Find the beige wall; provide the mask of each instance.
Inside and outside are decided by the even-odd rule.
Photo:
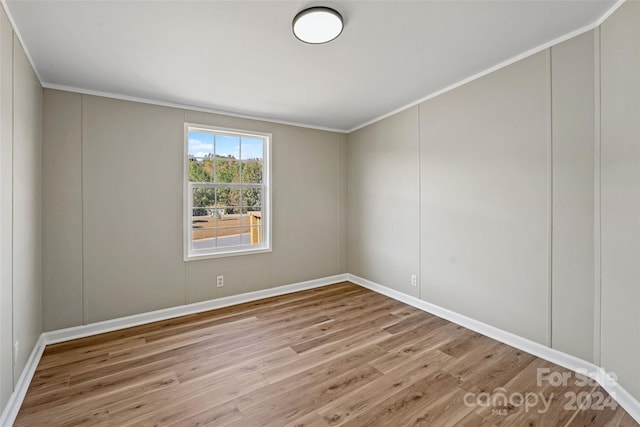
[[[607,370],[617,374],[622,385],[640,400],[640,271],[640,56],[640,2],[627,2],[601,26],[601,160],[601,199],[600,203],[601,221],[601,364]]]
[[[348,224],[348,272],[417,297],[420,289],[411,285],[411,275],[419,275],[419,244],[420,234],[419,201],[417,197],[419,186],[418,164],[419,160],[418,129],[418,108],[414,107],[349,135],[347,147],[348,171],[348,202],[347,206]]]
[[[81,231],[83,235],[84,301],[85,318],[88,323],[183,304],[184,296],[185,265],[182,259],[182,149],[184,112],[180,110],[83,95],[82,124],[82,194],[83,218]],[[47,135],[46,142],[56,143]]]
[[[549,276],[548,223],[548,127],[549,107],[548,52],[542,52],[420,105],[421,247],[421,291],[423,299],[541,343],[547,342]]]
[[[47,279],[43,281],[43,316],[46,325],[50,318],[56,318],[58,327],[62,328],[82,324],[83,320],[82,254],[82,173],[81,128],[72,124],[80,123],[82,111],[82,96],[66,92],[44,90],[44,108],[43,127],[46,131],[43,146],[43,158],[48,160],[42,163],[43,184],[43,230],[48,231],[43,233],[43,277]],[[51,140],[57,141],[57,144],[49,144]]]
[[[549,293],[549,227],[550,143],[549,139],[550,107],[549,52],[543,52],[479,80],[350,134],[348,138],[348,268],[349,272],[540,342],[548,343]],[[410,275],[420,273],[420,287],[410,287]]]
[[[42,89],[6,16],[4,10],[0,8],[0,175],[2,183],[0,189],[0,408],[4,408],[42,330],[41,243],[41,173]],[[17,354],[14,354],[14,342],[19,343]]]
[[[45,294],[44,323],[46,331],[76,325],[324,277],[345,272],[346,254],[344,245],[345,155],[346,135],[258,121],[45,89],[44,149],[51,162],[43,171],[44,189]],[[183,219],[182,207],[183,125],[184,121],[272,133],[273,237],[271,253],[184,262],[182,245]],[[225,287],[215,287],[215,276],[225,275]]]
[[[640,2],[626,2],[602,26],[418,105],[419,119],[415,119],[416,106],[348,135],[348,271],[411,295],[417,294],[404,281],[415,267],[416,256],[420,263],[420,298],[595,363],[618,375],[623,386],[640,400],[640,217]],[[396,222],[394,239],[387,235],[381,217],[391,197],[402,199],[403,218]],[[420,238],[419,249],[413,243],[418,229]],[[371,211],[371,219],[359,219]],[[419,154],[420,164],[412,161]]]
[[[42,286],[41,259],[42,241],[41,237],[42,205],[41,197],[42,127],[42,87],[34,74],[16,36],[14,40],[13,150],[14,161],[13,170],[13,322],[14,342],[20,342],[20,350],[15,361],[14,372],[14,379],[17,380],[42,330]]]
[[[595,146],[594,142],[595,116],[595,50],[597,31],[591,31],[551,48],[552,106],[553,177],[552,198],[553,213],[552,260],[552,326],[551,337],[552,347],[590,361],[594,361],[594,242]]]
[[[13,31],[3,8],[0,6],[0,408],[4,408],[13,390],[13,316],[12,257],[13,253],[12,236],[13,216],[12,193],[13,163],[13,143],[12,120],[13,98],[12,99],[13,81]]]

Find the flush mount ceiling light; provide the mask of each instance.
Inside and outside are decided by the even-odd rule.
[[[326,7],[311,7],[300,12],[296,15],[293,21],[293,34],[300,40],[306,43],[315,44],[319,44],[326,43],[333,40],[339,36],[343,29],[343,20],[341,15],[336,10]]]

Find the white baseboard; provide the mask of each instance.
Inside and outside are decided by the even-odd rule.
[[[447,309],[400,292],[355,275],[347,274],[347,280],[356,284],[452,322],[496,340],[573,371],[583,373],[587,373],[594,379],[625,409],[630,416],[640,423],[640,402],[636,399],[618,383],[609,379],[604,370],[592,363],[514,334],[465,316]]]
[[[46,345],[42,333],[34,346],[34,347],[20,376],[8,401],[4,409],[0,415],[0,426],[12,426],[21,406]]]
[[[635,421],[640,424],[640,402],[623,387],[615,381],[610,381],[606,384],[600,381],[599,380],[600,385],[615,399],[618,404],[620,404]],[[606,371],[601,368],[601,376],[598,378],[606,378]]]
[[[117,330],[154,322],[207,311],[271,297],[325,286],[347,280],[347,273],[333,276],[231,296],[139,314],[124,317],[80,326],[42,333],[34,347],[29,359],[18,380],[13,393],[0,417],[0,427],[12,427],[46,345],[62,342]]]
[[[138,314],[54,331],[44,333],[45,345],[57,343],[99,334],[187,315],[194,314],[276,296],[324,286],[347,280],[347,273],[313,280],[256,291],[225,297]]]
[[[457,313],[400,292],[352,274],[342,274],[253,292],[164,309],[91,324],[48,332],[41,334],[19,378],[14,391],[0,417],[0,427],[10,427],[15,420],[46,345],[62,342],[149,323],[202,312],[289,293],[316,288],[344,281],[349,281],[457,324],[571,370],[591,374],[601,385],[636,421],[640,423],[640,402],[615,381],[602,381],[607,378],[605,371],[592,363],[578,358]]]

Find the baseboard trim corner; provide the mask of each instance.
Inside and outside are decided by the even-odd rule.
[[[622,386],[615,381],[598,381],[599,383],[616,402],[622,406],[633,419],[640,424],[640,402],[633,396]],[[601,368],[601,374],[599,378],[607,380],[608,374],[604,369]]]
[[[549,347],[545,345],[519,336],[450,310],[403,293],[361,277],[351,274],[347,274],[347,280],[361,286],[457,324],[496,340],[573,371],[587,374],[599,383],[627,412],[633,418],[640,424],[640,402],[618,383],[609,379],[604,370],[600,367],[590,362]]]
[[[13,425],[26,394],[39,362],[46,346],[43,335],[41,334],[34,346],[25,366],[20,375],[12,393],[4,409],[0,415],[0,426],[6,427]]]

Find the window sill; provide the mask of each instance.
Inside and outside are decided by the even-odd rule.
[[[188,254],[185,256],[184,261],[187,262],[207,259],[222,258],[227,257],[249,255],[272,252],[272,248],[263,247],[252,249],[245,249],[231,250],[223,252],[217,253],[204,253],[200,254],[196,253]]]

